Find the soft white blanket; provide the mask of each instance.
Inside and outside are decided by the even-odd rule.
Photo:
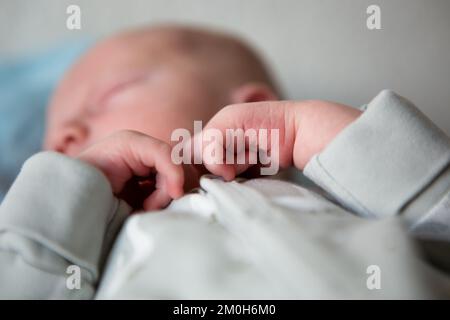
[[[202,190],[198,193],[188,195],[174,202],[166,209],[159,212],[133,216],[126,223],[113,250],[96,299],[141,298],[222,299],[232,299],[351,298],[423,298],[450,297],[450,284],[447,278],[423,260],[399,219],[368,220],[352,215],[312,192],[287,182],[265,179],[250,180],[240,184],[236,182],[226,183],[217,179],[203,178],[201,182]]]

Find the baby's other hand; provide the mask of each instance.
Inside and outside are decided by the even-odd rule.
[[[208,140],[204,137],[208,129],[218,129],[225,138],[227,129],[241,129],[245,132],[249,129],[255,129],[258,135],[257,145],[253,146],[253,150],[262,148],[259,144],[259,134],[267,132],[267,144],[262,147],[271,152],[272,145],[270,131],[274,129],[279,129],[279,140],[277,146],[279,168],[285,168],[293,165],[298,169],[303,170],[308,161],[316,154],[322,151],[334,138],[340,132],[348,125],[360,116],[361,111],[348,106],[332,102],[317,100],[308,100],[306,101],[269,101],[231,105],[220,110],[208,123],[204,129],[202,135],[194,137],[194,139],[203,139],[203,152],[208,144]],[[247,162],[243,164],[237,164],[236,157],[241,152],[245,152],[246,160],[250,151],[249,144],[245,143],[245,150],[231,150],[235,155],[235,160],[233,164],[215,164],[204,160],[206,168],[214,174],[221,176],[227,180],[231,180],[237,175],[249,169],[252,165]],[[224,157],[228,151],[226,145],[222,145]],[[272,158],[277,155],[271,155]]]
[[[94,166],[103,172],[109,181],[115,194],[126,201],[135,209],[153,210],[162,208],[168,205],[172,199],[176,199],[183,195],[184,174],[181,166],[173,163],[171,159],[171,147],[166,143],[142,133],[127,130],[115,133],[83,151],[77,158]]]
[[[268,101],[229,105],[220,110],[207,124],[201,134],[194,136],[194,145],[202,145],[202,157],[203,163],[207,170],[214,174],[222,177],[226,180],[231,180],[236,176],[245,172],[252,176],[257,175],[257,169],[262,166],[260,154],[261,149],[277,162],[277,167],[286,168],[292,164],[292,152],[295,141],[295,127],[292,103],[284,101]],[[230,149],[231,137],[231,129],[237,137],[239,131],[243,132],[246,141],[238,147],[238,139],[234,138],[234,147]],[[274,141],[277,145],[278,158],[274,153],[271,133],[271,129],[277,129],[279,141]],[[215,158],[217,156],[211,156],[209,150],[222,149],[223,159]],[[210,139],[211,133],[218,130],[221,134],[223,140]],[[250,161],[250,157],[257,158],[257,163]],[[227,162],[227,158],[233,159],[232,163]],[[266,141],[265,145],[261,144],[262,139]],[[239,139],[243,142],[242,134]],[[209,144],[215,144],[214,148]],[[245,163],[241,162],[245,157]],[[251,135],[252,131],[255,135]]]

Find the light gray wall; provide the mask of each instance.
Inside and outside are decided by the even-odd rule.
[[[382,88],[392,88],[413,101],[446,132],[450,135],[450,0],[238,0],[129,0],[125,1],[113,0],[0,0],[0,56],[13,55],[47,47],[61,41],[85,35],[106,34],[125,27],[162,21],[193,22],[223,28],[243,35],[264,52],[283,88],[287,99],[320,98],[333,100],[354,105],[364,104]],[[66,8],[69,4],[79,4],[82,10],[82,31],[69,31],[65,28]],[[379,4],[382,11],[382,31],[369,31],[366,27],[366,7],[371,4]]]

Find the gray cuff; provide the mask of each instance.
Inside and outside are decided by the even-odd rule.
[[[98,278],[98,267],[104,245],[104,239],[108,225],[112,220],[118,205],[118,200],[114,198],[110,185],[106,178],[100,171],[80,161],[52,152],[43,152],[35,155],[26,161],[19,175],[3,201],[0,210],[0,232],[11,232],[31,240],[39,244],[71,262],[90,271],[94,279]]]
[[[389,90],[383,90],[369,104],[366,111],[353,123],[346,128],[319,154],[313,157],[304,170],[305,175],[329,192],[341,203],[358,214],[369,217],[382,217],[397,214],[414,201],[442,175],[450,163],[450,139],[417,109],[411,102]],[[425,206],[422,202],[421,207],[429,209],[443,194],[432,196]],[[435,188],[441,192],[446,188]]]

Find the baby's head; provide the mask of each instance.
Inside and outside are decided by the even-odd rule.
[[[221,107],[230,104],[277,99],[275,88],[261,60],[248,46],[231,36],[192,28],[164,26],[144,29],[120,34],[99,43],[77,62],[66,75],[55,92],[49,107],[45,143],[46,149],[59,151],[74,156],[86,147],[116,131],[127,129],[142,132],[169,143],[172,131],[177,128],[186,128],[192,131],[194,120],[202,120],[205,124]]]

